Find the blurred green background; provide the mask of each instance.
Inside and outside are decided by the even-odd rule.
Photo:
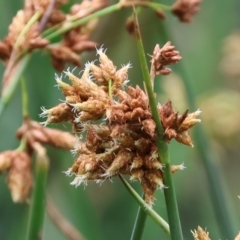
[[[236,0],[203,1],[200,12],[193,20],[191,24],[180,23],[173,15],[167,13],[167,19],[163,21],[155,16],[151,10],[144,10],[139,18],[146,52],[151,54],[156,42],[162,46],[165,42],[162,32],[163,24],[170,34],[170,40],[178,49],[183,57],[182,61],[192,81],[192,85],[198,106],[202,111],[202,124],[209,139],[209,144],[214,156],[213,160],[222,168],[223,176],[227,190],[226,194],[233,211],[239,222],[240,214],[240,201],[237,196],[240,195],[239,185],[240,153],[240,41],[240,2]],[[48,148],[48,153],[51,160],[47,191],[63,215],[89,240],[118,240],[129,239],[134,222],[138,207],[118,178],[110,182],[105,182],[100,186],[90,182],[86,188],[81,186],[77,188],[70,186],[71,178],[65,176],[64,172],[70,167],[74,160],[69,152]],[[210,234],[211,239],[222,239],[216,221],[209,195],[208,184],[203,166],[196,148],[191,148],[172,142],[170,146],[171,160],[173,164],[180,164],[184,162],[186,170],[175,174],[174,178],[183,230],[184,239],[192,239],[190,230],[196,229],[198,225],[206,227]],[[107,48],[107,54],[117,66],[131,62],[133,66],[129,73],[130,84],[134,86],[137,84],[142,85],[142,79],[135,40],[125,31],[125,20],[131,13],[131,9],[126,9],[100,19],[100,24],[92,39]],[[36,52],[33,57],[24,74],[27,80],[27,86],[29,93],[31,118],[37,121],[43,121],[39,117],[41,105],[48,109],[56,105],[63,98],[60,91],[55,87],[54,75],[55,71],[51,66],[49,57],[45,53]],[[6,174],[1,174],[0,179],[0,239],[15,240],[24,239],[26,234],[28,210],[27,204],[14,204],[11,199],[9,190],[6,185]],[[0,121],[0,151],[17,148],[19,143],[15,137],[15,133],[22,122],[20,85]],[[182,77],[177,65],[172,68],[174,73],[169,76],[158,79],[156,85],[156,90],[160,103],[171,99],[175,108],[181,112],[188,107],[184,87],[181,81]],[[6,1],[0,0],[0,39],[4,38],[12,18],[23,5],[22,0]],[[54,225],[46,213],[43,231],[43,240],[55,239],[62,240],[66,239]],[[148,218],[143,237],[144,240],[165,239],[165,234]],[[157,191],[154,209],[166,219],[166,212],[163,192]],[[97,56],[93,53],[83,53],[82,62],[94,60]],[[138,183],[131,183],[140,194],[141,190]],[[4,71],[4,65],[0,64],[0,76]],[[65,126],[49,126],[65,129]],[[170,4],[166,0],[161,3]]]

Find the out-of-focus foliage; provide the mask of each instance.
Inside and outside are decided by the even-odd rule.
[[[172,39],[168,39],[176,45],[182,56],[184,64],[191,77],[198,104],[203,113],[203,124],[209,136],[211,146],[217,157],[215,161],[222,167],[232,206],[236,213],[240,213],[239,190],[239,162],[240,128],[239,120],[240,110],[239,105],[240,93],[239,54],[240,39],[238,34],[240,2],[236,0],[224,1],[203,1],[200,13],[196,16],[191,24],[183,24],[170,14],[163,23],[149,9],[140,16],[140,23],[146,52],[151,53],[155,43],[165,44],[161,33],[163,24],[170,30]],[[89,239],[113,239],[118,240],[129,239],[137,210],[137,205],[118,179],[113,182],[106,182],[99,186],[91,182],[86,188],[80,187],[76,189],[69,185],[71,179],[62,174],[73,163],[73,158],[69,152],[58,151],[49,148],[48,153],[51,160],[47,191],[63,215]],[[183,225],[184,239],[191,239],[191,231],[199,225],[209,230],[211,239],[220,239],[208,192],[208,185],[203,167],[195,149],[172,143],[170,147],[172,163],[179,164],[183,162],[188,169],[174,175],[181,220]],[[108,55],[118,66],[129,61],[134,66],[130,70],[129,77],[131,85],[142,84],[142,79],[135,41],[125,30],[125,20],[131,13],[130,9],[126,9],[101,19],[99,27],[93,38],[108,49]],[[38,116],[41,106],[51,107],[57,104],[62,97],[60,92],[55,86],[54,71],[51,66],[49,56],[36,52],[25,72],[30,101],[30,113],[32,118],[37,121],[41,121]],[[25,239],[28,208],[27,204],[15,205],[12,201],[5,182],[5,174],[0,176],[0,239]],[[0,122],[0,151],[17,148],[18,142],[15,137],[15,132],[22,123],[20,85]],[[159,95],[159,101],[166,101],[171,98],[176,109],[180,111],[188,106],[177,67],[172,69],[175,75],[160,78],[156,85],[156,91]],[[21,8],[22,1],[0,1],[0,39],[7,33],[7,27],[17,10]],[[66,239],[54,225],[46,214],[43,232],[43,239]],[[162,231],[148,218],[143,239],[159,239]],[[156,195],[155,209],[166,219],[166,213],[163,194],[160,190]],[[95,52],[83,55],[83,62],[95,59]],[[3,76],[4,66],[0,64],[0,75]],[[139,184],[131,184],[140,192]],[[59,128],[66,129],[66,125]]]

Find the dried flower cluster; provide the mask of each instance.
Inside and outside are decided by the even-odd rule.
[[[180,61],[182,57],[180,55],[179,51],[175,50],[175,46],[171,45],[171,43],[169,40],[161,49],[158,43],[157,45],[156,45],[153,52],[152,61],[151,59],[152,64],[152,68],[154,72],[154,75],[159,75],[159,74],[163,75],[167,75],[171,73],[171,69],[166,67],[167,65],[174,64]]]
[[[191,231],[193,235],[194,239],[195,240],[211,240],[209,237],[209,233],[205,231],[199,226],[198,225],[198,229],[193,231]]]
[[[47,117],[47,120],[42,124],[57,123],[68,121],[72,124],[74,132],[80,134],[86,134],[86,141],[75,146],[73,153],[78,155],[73,165],[67,172],[68,176],[73,174],[76,176],[71,184],[77,186],[90,180],[94,180],[100,182],[107,178],[122,174],[128,174],[131,180],[136,180],[140,181],[144,192],[146,202],[150,205],[154,202],[154,193],[157,188],[163,188],[164,186],[162,179],[164,168],[158,155],[156,143],[157,138],[156,125],[153,119],[149,104],[148,96],[137,86],[136,88],[130,86],[124,90],[127,81],[127,75],[130,64],[124,66],[118,70],[104,52],[101,47],[97,52],[100,64],[96,65],[92,62],[86,64],[85,69],[81,77],[78,78],[69,71],[64,72],[71,82],[71,85],[63,82],[61,77],[56,76],[56,80],[66,98],[64,102],[52,108],[47,110],[43,107],[41,117]],[[177,113],[172,109],[171,101],[163,105],[158,105],[159,114],[164,128],[164,135],[167,142],[174,138],[181,143],[192,146],[191,140],[188,134],[188,129],[200,121],[197,117],[200,111],[190,114],[186,111],[182,116]],[[172,166],[172,173],[184,168],[182,165],[178,166]],[[94,121],[102,119],[101,125]],[[161,58],[157,61],[166,61]],[[157,66],[161,62],[156,62]],[[163,62],[164,65],[169,63]]]
[[[53,129],[45,128],[38,123],[26,118],[22,126],[18,129],[16,134],[18,139],[24,139],[25,144],[24,148],[14,150],[10,150],[0,153],[0,173],[7,171],[7,182],[14,202],[19,203],[24,202],[28,198],[33,182],[32,172],[31,165],[31,159],[34,151],[35,152],[42,155],[45,154],[45,148],[41,145],[46,144],[59,148],[70,150],[75,146],[76,140],[74,136],[69,133]]]
[[[62,72],[66,63],[71,63],[77,66],[81,66],[78,54],[86,50],[95,49],[96,43],[91,41],[90,38],[92,32],[95,28],[97,23],[96,19],[85,24],[68,31],[64,34],[61,42],[51,45],[49,41],[41,36],[41,31],[54,27],[54,30],[65,28],[78,19],[85,17],[107,5],[107,0],[85,0],[78,4],[73,5],[70,10],[70,13],[67,14],[60,10],[60,7],[68,2],[67,0],[60,0],[56,1],[48,0],[25,0],[25,4],[23,9],[19,10],[9,26],[8,34],[3,41],[0,41],[0,58],[7,64],[14,49],[18,55],[21,52],[31,51],[35,49],[44,48],[50,53],[52,59],[52,63],[55,69]],[[23,35],[23,30],[37,12],[41,17],[30,26]]]
[[[8,171],[7,182],[9,188],[11,192],[13,201],[16,202],[22,202],[27,198],[32,185],[31,161],[31,160],[29,156],[26,152],[18,150],[14,150],[12,151],[7,151],[0,153],[0,173],[4,171]]]
[[[198,12],[200,8],[199,6],[201,2],[201,0],[178,0],[173,4],[172,9],[173,14],[174,14],[178,17],[180,21],[185,22],[190,22],[192,21],[192,17]]]

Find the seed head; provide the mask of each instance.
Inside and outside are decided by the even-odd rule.
[[[188,110],[183,113],[185,114],[180,115],[176,112],[173,110],[171,101],[168,101],[166,104],[162,105],[158,105],[158,109],[160,117],[164,130],[164,134],[165,138],[168,142],[173,138],[174,138],[179,142],[189,146],[193,147],[193,144],[188,132],[188,130],[196,124],[200,122],[201,122],[201,120],[197,118],[200,114],[201,112],[202,111],[198,110],[192,113],[188,114]]]
[[[158,74],[164,75],[168,75],[170,72],[171,74],[171,69],[170,69],[165,66],[176,63],[180,61],[182,57],[180,55],[179,51],[175,50],[175,48],[171,43],[169,40],[161,49],[158,43],[157,45],[156,45],[153,52],[152,61],[151,59],[152,66],[152,70],[154,73],[154,75],[160,75]]]
[[[29,156],[29,155],[24,152],[15,151],[13,155],[12,156],[12,163],[8,173],[8,181],[7,179],[9,189],[10,189],[13,201],[17,203],[23,202],[28,196],[32,185],[31,163]]]
[[[199,226],[198,225],[198,229],[190,232],[192,233],[195,240],[211,240],[209,237],[209,233],[205,231]]]
[[[188,22],[188,23],[192,21],[192,17],[197,13],[198,13],[200,7],[199,6],[201,2],[201,0],[178,0],[173,4],[172,8],[172,12],[178,17],[180,21],[184,22]]]

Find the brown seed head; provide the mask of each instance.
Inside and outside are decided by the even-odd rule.
[[[200,122],[201,120],[197,118],[201,112],[202,111],[198,110],[195,112],[188,114],[188,111],[184,111],[186,112],[180,116],[176,111],[173,110],[171,101],[168,101],[167,103],[161,106],[159,104],[158,109],[160,117],[164,130],[164,135],[167,142],[168,142],[173,138],[174,138],[179,142],[189,146],[193,147],[193,144],[191,139],[188,133],[188,130],[196,124]]]
[[[209,233],[205,231],[199,226],[198,225],[198,229],[190,232],[193,234],[194,240],[211,240],[209,237]]]
[[[40,117],[47,117],[47,120],[42,124],[46,125],[52,123],[57,123],[66,122],[68,121],[73,122],[74,120],[74,116],[72,111],[72,107],[70,106],[66,103],[62,103],[48,110],[43,107],[41,108],[42,112],[40,115]]]
[[[188,23],[192,21],[192,17],[198,12],[200,7],[199,6],[201,2],[201,0],[178,0],[173,4],[172,9],[173,14],[174,14],[178,17],[180,21],[184,22],[188,22]]]
[[[30,161],[29,155],[24,152],[15,151],[15,155],[13,159],[12,160],[12,164],[8,174],[8,186],[11,192],[12,198],[14,202],[18,203],[22,202],[28,197],[32,184],[31,163],[31,159]]]
[[[8,34],[5,40],[5,41],[9,46],[13,47],[20,33],[25,25],[27,20],[25,14],[24,10],[19,10],[16,15],[13,19],[11,24],[9,26],[8,30]]]
[[[151,59],[152,65],[152,70],[153,70],[155,75],[160,75],[158,74],[165,75],[171,73],[171,69],[170,69],[165,66],[176,63],[180,61],[182,57],[180,55],[179,51],[175,50],[175,47],[171,45],[171,43],[169,40],[161,49],[158,43],[157,45],[156,45],[153,52],[152,61]]]
[[[42,144],[46,144],[54,146],[54,147],[69,150],[73,149],[76,142],[75,138],[72,134],[55,129],[46,128],[44,127],[40,124],[34,121],[25,121],[23,125],[17,130],[16,135],[19,139],[25,138],[28,145],[30,147],[33,149],[34,143],[37,142]]]
[[[120,171],[122,167],[123,169],[126,165],[127,164],[132,161],[133,157],[133,155],[130,151],[126,150],[121,150],[116,156],[111,165],[106,171],[104,175],[108,177],[118,174]]]

